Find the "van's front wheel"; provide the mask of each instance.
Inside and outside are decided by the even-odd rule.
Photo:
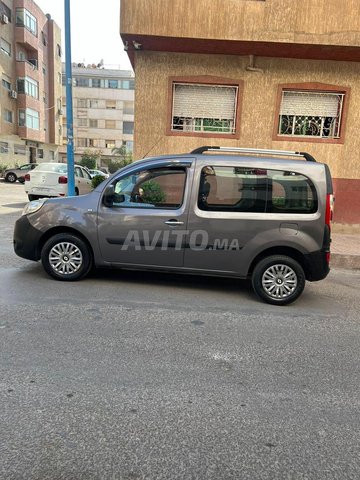
[[[78,280],[86,276],[89,272],[92,266],[92,256],[88,246],[81,238],[72,234],[65,233],[55,235],[48,240],[42,249],[41,256],[43,267],[48,274],[56,280],[73,281]]]
[[[258,297],[268,303],[275,305],[283,305],[290,304],[298,298],[304,290],[305,284],[305,275],[302,267],[297,261],[290,257],[283,255],[275,255],[262,259],[255,267],[252,276],[252,282],[253,288]]]

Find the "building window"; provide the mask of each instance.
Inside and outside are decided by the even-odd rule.
[[[132,135],[134,131],[134,122],[125,122],[127,121],[123,122],[123,134],[125,134]]]
[[[37,158],[42,159],[44,158],[44,150],[39,148],[37,150]]]
[[[134,142],[132,141],[126,141],[125,146],[126,144],[126,150],[132,152],[133,152]]]
[[[78,118],[78,127],[87,127],[87,119],[85,118]]]
[[[2,86],[8,90],[11,90],[11,83],[3,78],[2,81]]]
[[[90,79],[86,77],[76,77],[75,80],[75,86],[80,87],[89,87],[89,81]]]
[[[98,148],[100,147],[100,140],[98,139],[89,139],[89,147],[93,147]]]
[[[16,8],[16,25],[18,26],[22,26],[29,30],[30,32],[36,36],[37,36],[37,20],[29,11],[24,8]]]
[[[108,129],[115,129],[116,127],[116,121],[114,120],[105,120],[105,128]]]
[[[171,130],[177,132],[181,131],[185,132],[208,133],[215,135],[220,134],[234,134],[237,128],[236,119],[238,86],[177,83],[173,83],[173,98],[172,111]]]
[[[55,160],[55,151],[50,150],[49,152],[50,160],[53,160],[51,161]]]
[[[344,93],[330,92],[291,91],[283,90],[282,95],[280,109],[278,134],[291,137],[298,136],[307,137],[330,138],[335,139],[340,137],[341,118],[343,109]]]
[[[108,149],[114,149],[115,147],[115,140],[105,140],[105,147]]]
[[[19,126],[25,126],[32,129],[36,130],[40,130],[40,125],[39,112],[36,111],[29,108],[25,109],[27,110],[19,110]]]
[[[98,108],[98,100],[90,100],[90,108]]]
[[[343,143],[348,105],[348,100],[350,93],[350,88],[318,83],[304,83],[302,84],[283,84],[278,86],[277,109],[276,121],[274,125],[273,139],[275,140],[335,143]]]
[[[123,112],[124,114],[133,115],[134,113],[134,103],[129,101],[125,101],[124,103]]]
[[[92,78],[92,88],[101,88],[101,79],[96,78]]]
[[[44,63],[42,67],[43,75],[46,75],[46,66]]]
[[[58,44],[57,43],[56,49],[56,53],[58,57],[61,57],[62,55],[62,50],[60,45]]]
[[[37,99],[39,98],[39,86],[38,82],[34,80],[29,77],[24,77],[26,78],[21,78],[17,79],[17,87],[18,93],[23,93]]]
[[[87,99],[77,99],[77,107],[80,108],[87,108]]]
[[[0,153],[8,153],[9,151],[9,144],[6,142],[0,142]]]
[[[108,88],[117,89],[118,87],[118,80],[110,79],[108,81]]]
[[[13,123],[13,112],[9,110],[5,109],[4,110],[4,121],[9,123]]]
[[[85,148],[88,147],[88,139],[84,138],[78,138],[77,142],[77,146],[81,148]]]
[[[42,44],[45,46],[47,46],[48,43],[46,34],[42,31],[41,34]]]
[[[11,44],[4,39],[2,37],[0,40],[0,45],[1,51],[5,54],[9,56],[11,56]]]
[[[124,89],[128,89],[126,90],[130,89],[130,81],[128,80],[123,80],[121,83],[121,88]]]
[[[26,146],[24,145],[19,144],[15,144],[14,147],[14,154],[19,155],[26,155]]]
[[[116,101],[114,100],[106,100],[106,109],[116,109]]]
[[[10,23],[11,23],[12,19],[11,9],[7,6],[4,2],[0,1],[0,15],[5,15]]]
[[[91,128],[97,128],[98,126],[98,120],[94,119],[90,119],[89,122],[90,129]]]

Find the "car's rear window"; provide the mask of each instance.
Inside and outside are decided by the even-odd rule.
[[[33,170],[39,171],[50,172],[66,174],[67,172],[67,164],[46,163],[45,163],[41,164]]]

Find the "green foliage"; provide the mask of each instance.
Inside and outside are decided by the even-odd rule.
[[[133,159],[132,152],[126,150],[126,146],[124,145],[119,148],[114,148],[112,151],[113,156],[114,154],[114,158],[109,161],[108,166],[109,171],[111,174],[115,172],[119,169],[131,163],[132,163]]]
[[[97,164],[97,160],[100,158],[102,153],[101,150],[92,151],[90,150],[85,150],[82,156],[80,161],[80,165],[88,168],[89,169],[96,169]]]
[[[105,177],[101,175],[97,175],[93,177],[91,182],[92,184],[93,189],[94,189],[101,183],[105,180]]]
[[[4,171],[8,168],[9,168],[8,165],[2,164],[0,164],[0,175],[2,175]]]
[[[159,184],[155,180],[150,180],[140,185],[143,190],[143,194],[141,196],[142,201],[145,203],[156,204],[160,203],[164,203],[166,199],[166,195]]]
[[[132,163],[132,158],[130,159],[113,159],[108,162],[108,169],[111,174],[131,163]]]

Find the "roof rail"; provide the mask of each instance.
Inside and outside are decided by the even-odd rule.
[[[267,154],[277,156],[285,156],[302,157],[306,159],[307,161],[316,162],[315,158],[311,155],[305,152],[301,152],[280,150],[267,149],[245,148],[230,147],[210,146],[204,146],[196,149],[190,152],[190,154],[202,154],[207,151],[226,152],[234,152],[242,154]]]

